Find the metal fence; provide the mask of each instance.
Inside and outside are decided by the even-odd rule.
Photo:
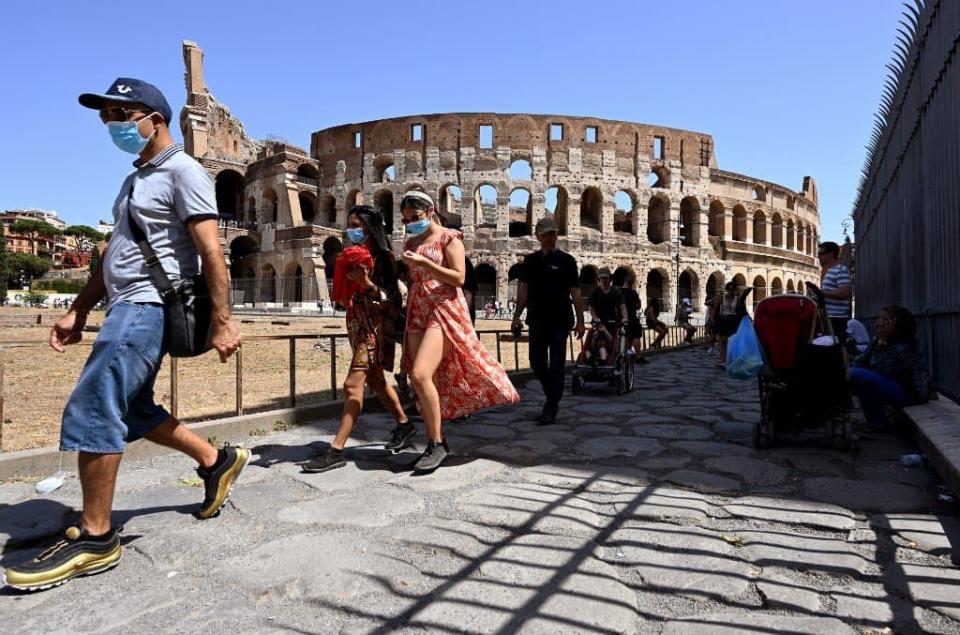
[[[341,393],[340,386],[349,369],[350,349],[346,333],[329,334],[265,335],[247,336],[226,369],[212,354],[190,359],[169,359],[157,379],[158,402],[166,404],[172,414],[186,421],[207,420],[312,404],[338,399]],[[0,394],[0,449],[25,448],[22,442],[12,443],[11,430],[34,430],[44,425],[53,439],[59,427],[59,417],[73,384],[59,386],[56,396],[49,394],[54,388],[48,384],[34,396],[24,393],[35,388],[33,377],[17,377],[16,372],[28,374],[39,368],[53,368],[57,363],[70,367],[65,374],[76,377],[92,339],[68,348],[68,356],[54,353],[39,341],[0,341]],[[482,342],[508,372],[529,370],[526,333],[518,340],[506,329],[484,329],[476,331]],[[662,350],[684,348],[685,329],[672,326],[662,344]],[[581,342],[571,336],[569,342],[569,362],[579,354]],[[640,347],[648,350],[653,337],[648,331]],[[696,343],[702,342],[704,327],[698,327],[694,339]],[[197,396],[201,393],[208,393],[204,399]],[[44,403],[36,403],[41,395]]]
[[[933,381],[943,393],[960,398],[960,244],[960,78],[960,3],[953,0],[916,0],[906,8],[890,70],[864,168],[854,212],[856,243],[856,315],[870,325],[885,305],[898,304],[909,308],[917,318],[921,339],[927,352]]]

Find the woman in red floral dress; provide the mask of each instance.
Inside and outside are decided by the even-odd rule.
[[[470,320],[468,307],[461,288],[465,275],[465,255],[460,231],[442,228],[438,221],[432,199],[422,192],[413,191],[406,194],[400,205],[408,240],[404,246],[403,259],[410,271],[405,343],[403,349],[402,367],[409,372],[411,382],[417,394],[428,437],[427,448],[414,467],[418,471],[429,471],[437,468],[449,452],[441,427],[441,420],[453,420],[491,406],[519,402],[519,396],[502,367],[482,345]]]

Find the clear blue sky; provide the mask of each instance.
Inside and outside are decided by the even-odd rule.
[[[206,80],[213,94],[241,118],[254,138],[273,133],[308,148],[310,132],[332,125],[407,114],[459,111],[527,112],[584,115],[657,124],[712,133],[719,166],[800,189],[803,175],[814,175],[820,188],[823,237],[838,239],[852,202],[900,11],[897,0],[697,0],[593,2],[514,1],[302,2],[288,0],[274,4],[257,1],[124,3],[86,2],[5,2],[0,10],[0,56],[5,97],[0,122],[0,209],[31,207],[54,209],[69,222],[91,224],[106,217],[131,158],[115,149],[95,114],[76,104],[79,92],[105,90],[116,76],[142,77],[162,88],[177,114],[184,101],[181,39],[196,40],[206,52]]]

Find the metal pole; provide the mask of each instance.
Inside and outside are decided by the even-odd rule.
[[[514,352],[515,366],[515,370],[519,371],[520,368],[519,363],[519,339],[515,337],[514,342]]]
[[[331,390],[333,399],[337,399],[337,375],[336,368],[337,364],[336,345],[336,336],[334,335],[329,336],[331,357]]]
[[[235,397],[236,403],[236,415],[239,416],[243,415],[243,347],[242,345],[237,349],[236,356],[236,367],[235,371],[236,389],[236,393]]]
[[[296,339],[292,335],[289,340],[289,385],[290,407],[296,407]]]
[[[497,360],[502,366],[501,344],[500,337],[500,331],[495,331]]]
[[[179,362],[178,358],[172,357],[171,360],[170,391],[171,395],[171,413],[173,417],[178,418],[178,368]]]

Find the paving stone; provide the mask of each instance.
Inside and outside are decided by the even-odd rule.
[[[0,510],[2,510],[3,506],[21,503],[38,496],[35,492],[35,486],[27,483],[0,483]]]
[[[922,514],[887,514],[871,517],[871,524],[875,527],[896,533],[906,540],[915,543],[918,549],[934,555],[948,555],[952,552],[960,552],[960,518],[949,516],[937,516]]]
[[[552,456],[556,448],[554,444],[545,440],[532,440],[514,441],[508,443],[492,445],[483,445],[473,449],[472,454],[511,464],[529,464],[537,462],[543,458]]]
[[[625,424],[632,427],[641,426],[645,426],[657,424],[688,424],[681,418],[656,414],[645,414],[640,416],[634,416],[626,419]]]
[[[784,498],[755,497],[741,497],[722,507],[725,511],[735,516],[759,520],[764,520],[837,530],[849,530],[854,528],[856,523],[854,514],[848,510],[835,505]]]
[[[592,501],[582,497],[571,496],[569,492],[552,487],[530,483],[492,483],[481,486],[457,501],[457,507],[471,520],[496,526],[548,533],[582,533],[595,531],[604,525],[606,521]]]
[[[620,428],[615,426],[602,424],[585,424],[576,426],[572,429],[573,433],[579,437],[600,437],[615,436],[621,434]]]
[[[679,441],[671,444],[672,448],[680,449],[688,452],[696,456],[751,456],[755,455],[754,449],[741,445],[729,443],[705,441]]]
[[[774,459],[784,459],[794,468],[808,475],[817,476],[827,476],[844,477],[847,473],[843,464],[838,462],[835,457],[824,456],[822,452],[817,454],[803,453],[795,453],[793,448],[775,448],[767,452],[768,457]]]
[[[787,476],[786,469],[769,461],[744,457],[720,457],[710,459],[704,462],[705,468],[726,474],[732,474],[740,477],[747,485],[763,485],[778,484],[784,482]]]
[[[508,425],[491,425],[479,423],[464,423],[462,424],[450,424],[448,431],[449,436],[470,436],[493,441],[503,441],[515,439],[516,434]]]
[[[671,519],[704,521],[710,510],[710,505],[702,494],[693,492],[669,488],[658,485],[651,485],[637,490],[617,495],[614,502],[614,507],[617,513],[630,520],[662,520]]]
[[[512,534],[508,531],[488,524],[474,523],[457,519],[447,519],[430,516],[424,517],[421,523],[401,525],[393,524],[381,531],[391,542],[395,542],[402,548],[405,560],[416,564],[421,571],[428,575],[446,577],[455,576],[481,560],[489,558],[499,544],[505,544]]]
[[[644,485],[649,478],[648,473],[640,469],[606,466],[591,466],[555,464],[550,464],[520,469],[519,476],[529,482],[567,490],[579,489],[590,492],[620,492],[626,487],[636,487]]]
[[[655,424],[637,425],[632,428],[635,434],[641,436],[670,439],[699,440],[707,439],[713,436],[711,432],[705,428],[687,423],[679,424]]]
[[[670,470],[682,468],[689,464],[693,460],[689,457],[658,457],[654,458],[647,458],[642,461],[642,466],[647,469],[658,470],[670,469]]]
[[[648,438],[626,437],[601,437],[588,439],[577,445],[575,451],[579,454],[593,458],[607,458],[617,456],[633,457],[643,455],[653,455],[661,452],[664,448],[658,441]]]
[[[741,635],[745,633],[789,633],[793,635],[854,635],[855,631],[838,619],[830,617],[795,617],[749,611],[741,612],[699,614],[694,616],[668,621],[660,635]]]
[[[663,479],[669,482],[690,487],[699,491],[708,492],[725,492],[738,491],[741,485],[738,481],[714,474],[689,470],[676,470],[665,475]]]
[[[303,473],[299,465],[291,463],[282,463],[271,468],[286,477],[299,481],[320,492],[338,492],[355,489],[363,486],[377,484],[392,479],[395,475],[385,461],[379,468],[377,462],[362,458],[371,454],[354,454],[347,451],[347,463],[344,467],[317,474]]]
[[[608,562],[626,566],[637,572],[644,582],[644,588],[672,594],[678,594],[698,600],[710,599],[728,601],[746,592],[754,572],[753,567],[737,558],[736,549],[724,541],[719,534],[698,528],[662,523],[653,523],[642,526],[618,529],[602,544],[601,558]]]
[[[857,576],[866,573],[870,563],[855,551],[853,546],[841,540],[775,531],[746,529],[735,532],[743,542],[744,551],[752,562],[759,567],[778,567],[806,571],[818,571]]]
[[[669,411],[671,415],[684,417],[693,416],[715,416],[715,408],[711,407],[678,405],[674,403]]]
[[[804,479],[804,491],[810,498],[868,511],[891,512],[908,512],[928,507],[931,501],[926,493],[916,488],[900,484],[825,477]]]
[[[221,578],[246,590],[251,598],[261,602],[273,600],[320,600],[329,605],[355,605],[360,596],[374,592],[383,584],[413,592],[426,590],[427,582],[416,567],[401,560],[391,553],[387,545],[368,541],[354,531],[338,532],[323,531],[285,537],[270,541],[225,562],[214,572]],[[381,604],[386,596],[382,593],[379,597]]]
[[[614,568],[594,557],[596,548],[589,539],[562,536],[523,535],[496,549],[469,575],[433,597],[414,616],[409,625],[453,632],[562,633],[602,632],[609,633],[635,632],[639,624],[635,594],[618,580]],[[541,589],[552,589],[545,597],[537,597]]]
[[[439,470],[428,474],[411,474],[407,477],[398,479],[393,483],[420,492],[440,492],[467,487],[498,476],[506,470],[507,466],[502,462],[480,458],[454,456],[447,459]]]
[[[537,426],[536,429],[524,435],[521,440],[537,440],[548,441],[558,446],[562,446],[573,443],[577,440],[577,436],[571,431],[556,429],[552,426]]]
[[[722,437],[741,439],[748,439],[752,441],[754,425],[751,423],[736,421],[728,421],[724,420],[715,423],[712,427],[715,434]]]
[[[894,600],[891,596],[887,598],[879,597],[865,597],[861,590],[847,588],[831,590],[831,598],[836,602],[835,613],[840,618],[879,627],[894,621],[894,614],[891,604]]]
[[[906,467],[897,462],[889,462],[883,464],[858,468],[856,474],[859,479],[870,481],[880,481],[898,483],[924,488],[934,486],[941,482],[935,471],[928,467]]]
[[[364,527],[373,527],[389,525],[394,522],[394,517],[405,514],[419,512],[424,509],[424,500],[416,494],[397,487],[387,486],[364,491],[362,497],[352,493],[325,497],[288,506],[278,512],[276,516],[279,521],[308,525],[318,524],[349,525]]]
[[[820,613],[822,609],[819,593],[800,582],[793,579],[775,569],[765,569],[757,583],[757,587],[763,599],[765,607],[777,610],[799,611],[809,613]]]
[[[960,586],[960,568],[942,568],[917,564],[888,564],[885,569],[883,577],[885,584],[898,590],[916,603],[948,616],[956,620],[960,620],[960,604],[957,600],[958,595],[957,591]]]

